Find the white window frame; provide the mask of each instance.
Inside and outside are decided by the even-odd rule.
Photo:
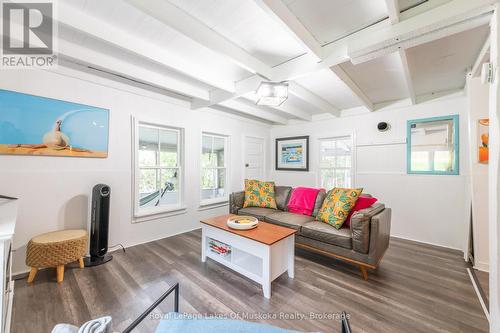
[[[133,152],[132,150],[133,162],[132,174],[133,180],[133,217],[138,218],[156,215],[167,214],[171,212],[177,212],[186,209],[184,202],[184,139],[184,128],[175,127],[154,123],[142,121],[138,121],[134,119],[133,122],[134,126],[133,137]],[[145,168],[156,169],[177,169],[178,181],[179,202],[171,205],[163,205],[156,207],[139,208],[139,192],[140,170]],[[177,148],[178,158],[178,163],[177,167],[164,167],[160,166],[144,167],[139,167],[139,127],[147,127],[155,129],[172,131],[177,133],[177,140],[178,144]],[[136,220],[135,222],[141,222]]]
[[[229,165],[228,161],[230,161],[230,137],[227,135],[204,131],[201,133],[200,144],[200,184],[199,188],[200,202],[200,207],[229,202],[230,175],[230,171],[228,165]],[[225,169],[225,196],[216,198],[208,199],[202,199],[202,183],[201,181],[203,174],[204,169]],[[203,144],[203,136],[210,136],[216,138],[222,138],[224,141],[224,166],[220,167],[209,167],[207,168],[202,166]]]
[[[318,187],[323,187],[322,180],[322,170],[333,170],[334,176],[336,170],[348,170],[350,169],[351,173],[351,188],[355,188],[356,180],[356,149],[354,132],[350,134],[345,134],[336,136],[319,138],[318,141],[318,146],[317,150],[318,154]],[[321,167],[321,144],[325,141],[340,140],[343,139],[350,139],[351,143],[351,168],[341,168],[335,166],[333,167]],[[327,191],[331,189],[325,188]],[[336,188],[337,184],[334,185]]]

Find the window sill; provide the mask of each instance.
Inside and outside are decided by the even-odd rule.
[[[135,214],[134,213],[133,219],[133,223],[139,223],[148,221],[155,220],[167,217],[179,215],[187,213],[187,207],[185,206],[179,206],[177,207],[173,207],[165,210],[148,212],[143,212]]]
[[[218,208],[221,207],[228,206],[229,204],[229,198],[227,197],[223,197],[225,198],[221,198],[208,200],[201,201],[198,210],[200,211]]]

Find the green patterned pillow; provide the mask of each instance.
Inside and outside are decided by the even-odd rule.
[[[245,179],[245,199],[243,207],[257,207],[266,208],[277,209],[277,206],[275,198],[275,182],[266,182],[255,180],[251,180]]]
[[[356,203],[363,189],[353,189],[335,188],[328,192],[328,193],[317,216],[317,220],[327,223],[333,226],[337,229],[340,229],[345,221],[349,213]]]

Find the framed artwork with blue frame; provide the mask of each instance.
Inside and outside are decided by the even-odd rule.
[[[408,120],[407,125],[407,174],[452,175],[459,175],[459,115],[444,116],[412,120]]]
[[[60,156],[105,158],[108,154],[109,110],[102,108],[49,98],[0,89],[0,154],[13,155]]]

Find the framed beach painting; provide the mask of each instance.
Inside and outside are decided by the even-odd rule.
[[[309,136],[297,136],[299,137],[277,138],[276,141],[276,170],[301,171],[309,171]]]
[[[109,110],[91,106],[0,89],[0,154],[19,155],[34,155],[84,157],[103,158],[107,157],[108,151]]]
[[[489,160],[489,119],[485,118],[486,119],[479,119],[478,122],[478,162],[482,164],[488,164]]]

